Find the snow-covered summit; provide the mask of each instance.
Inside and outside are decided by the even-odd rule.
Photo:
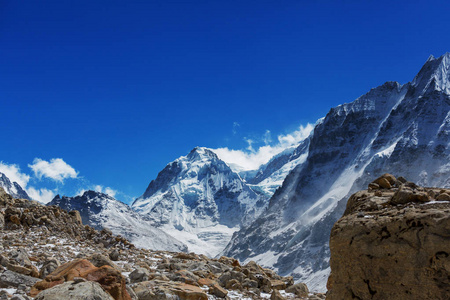
[[[151,223],[135,212],[127,205],[106,194],[90,190],[80,195],[73,197],[60,196],[58,195],[50,202],[46,205],[55,205],[67,210],[78,210],[82,218],[84,224],[87,224],[99,230],[105,228],[109,229],[115,234],[121,235],[125,237],[137,246],[155,250],[182,251],[186,251],[187,247],[182,243],[164,232],[154,227]]]
[[[267,204],[266,199],[252,190],[234,171],[211,150],[203,147],[195,147],[187,156],[183,156],[168,164],[149,185],[144,194],[133,202],[131,207],[152,221],[154,225],[163,229],[184,242],[189,246],[191,251],[196,251],[210,255],[215,255],[224,247],[231,237],[232,233],[238,229],[242,224],[247,224],[259,215]]]
[[[4,174],[0,172],[0,185],[5,191],[7,193],[13,197],[16,198],[26,199],[31,200],[31,199],[24,189],[16,182],[11,182],[9,178]]]
[[[447,94],[450,94],[450,53],[448,52],[438,58],[435,58],[431,55],[414,79],[413,78],[412,84],[416,89],[416,91],[420,96],[428,90],[434,90],[441,91]]]

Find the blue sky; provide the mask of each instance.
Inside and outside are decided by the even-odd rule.
[[[262,145],[276,150],[281,140],[303,132],[300,128],[326,115],[331,107],[353,100],[371,88],[390,80],[406,83],[412,79],[431,53],[437,57],[450,50],[448,39],[450,5],[445,1],[143,1],[0,1],[0,126],[1,130],[0,167],[15,175],[30,189],[35,188],[36,195],[47,198],[57,193],[71,195],[83,189],[116,190],[116,197],[125,202],[142,194],[149,183],[167,163],[188,152],[195,146],[234,149],[250,157],[257,154]]]

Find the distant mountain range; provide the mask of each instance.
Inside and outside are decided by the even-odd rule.
[[[157,250],[165,250],[177,252],[182,251],[186,252],[188,248],[184,244],[162,231],[154,227],[151,223],[135,212],[127,205],[106,194],[93,191],[85,191],[82,195],[71,197],[61,197],[58,195],[50,202],[46,205],[56,205],[68,211],[75,210],[79,211],[84,225],[85,223],[99,230],[106,228],[112,231],[114,234],[121,235],[137,246]]]
[[[275,269],[282,275],[292,275],[298,281],[306,282],[311,289],[324,291],[329,271],[329,234],[332,226],[344,211],[349,194],[366,187],[368,183],[383,173],[399,174],[423,186],[450,187],[450,53],[437,58],[431,56],[411,82],[402,85],[396,82],[387,82],[355,100],[331,109],[328,114],[317,122],[311,134],[297,145],[284,150],[257,170],[242,172],[220,159],[210,148],[197,147],[188,154],[168,164],[148,186],[145,192],[131,204],[131,208],[107,195],[90,191],[76,197],[56,197],[50,204],[80,211],[84,222],[98,228],[106,227],[128,238],[138,246],[177,251],[192,251],[212,256],[221,255],[232,256],[244,262],[255,260],[260,264]],[[7,177],[0,173],[0,183],[9,194],[28,196],[17,183],[11,183]]]

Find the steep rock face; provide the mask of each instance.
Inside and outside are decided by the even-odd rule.
[[[289,173],[291,171],[297,166],[305,163],[308,153],[311,136],[304,140],[296,147],[292,147],[287,149],[275,156],[266,164],[260,167],[254,176],[247,179],[247,182],[252,189],[265,195],[270,197],[274,194],[275,190],[281,186],[284,180]]]
[[[390,189],[371,189],[358,192],[349,199],[344,216],[333,227],[330,240],[331,258],[331,274],[328,281],[328,299],[447,299],[450,294],[450,202],[449,189],[435,188],[406,187],[407,183]]]
[[[237,173],[233,172],[227,164],[218,158],[216,154],[208,149],[197,147],[186,156],[182,157],[167,165],[149,185],[144,194],[133,202],[132,208],[151,220],[153,224],[179,239],[188,245],[189,250],[214,256],[223,249],[233,233],[243,224],[248,224],[260,214],[267,204],[264,197],[256,193],[246,185]]]
[[[6,193],[10,194],[11,196],[15,198],[25,199],[32,200],[29,196],[17,182],[11,182],[9,178],[4,174],[0,172],[0,186],[4,189]]]
[[[155,250],[180,251],[187,251],[187,247],[181,242],[160,230],[154,227],[151,223],[135,212],[127,205],[105,194],[93,191],[85,191],[83,195],[74,197],[56,196],[48,205],[55,205],[69,211],[76,210],[80,212],[81,218],[84,224],[87,224],[98,230],[105,228],[109,229],[115,234],[122,235],[137,246]]]
[[[386,172],[403,174],[417,183],[438,186],[449,186],[450,164],[449,125],[450,97],[448,93],[450,53],[436,59],[431,57],[411,83],[401,85],[395,82],[388,82],[350,103],[333,108],[321,122],[317,124],[311,137],[306,161],[296,166],[285,179],[282,186],[271,198],[268,210],[250,225],[236,233],[225,250],[224,255],[236,257],[243,261],[254,260],[266,266],[274,268],[283,275],[292,274],[296,280],[306,281],[312,290],[325,290],[325,283],[328,276],[329,255],[328,240],[330,231],[334,223],[342,214],[349,195],[367,185],[375,175]]]

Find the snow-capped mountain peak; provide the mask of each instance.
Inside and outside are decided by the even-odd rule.
[[[195,147],[188,155],[183,156],[168,164],[149,185],[144,194],[133,202],[131,207],[152,221],[154,225],[165,230],[188,245],[191,251],[196,251],[213,256],[223,249],[233,233],[243,224],[247,224],[262,212],[267,202],[265,197],[256,193],[223,161],[211,150],[203,147]]]
[[[66,210],[79,210],[83,223],[91,226],[99,230],[105,228],[107,228],[115,234],[119,234],[125,237],[137,246],[157,250],[182,251],[187,251],[186,246],[182,243],[164,232],[154,227],[151,223],[135,212],[127,205],[106,194],[90,190],[80,195],[73,197],[60,196],[58,195],[50,202],[46,205],[56,205]]]
[[[16,182],[11,182],[9,178],[4,174],[0,172],[0,186],[4,189],[6,193],[10,194],[12,197],[31,200],[31,199],[24,189]]]
[[[438,58],[431,56],[429,58],[414,79],[413,78],[412,84],[416,89],[417,93],[424,94],[428,90],[434,90],[441,91],[447,94],[450,94],[450,53],[448,52]]]
[[[211,150],[207,148],[203,147],[195,147],[187,156],[188,160],[193,161],[200,161],[217,160],[219,159],[217,155]]]

